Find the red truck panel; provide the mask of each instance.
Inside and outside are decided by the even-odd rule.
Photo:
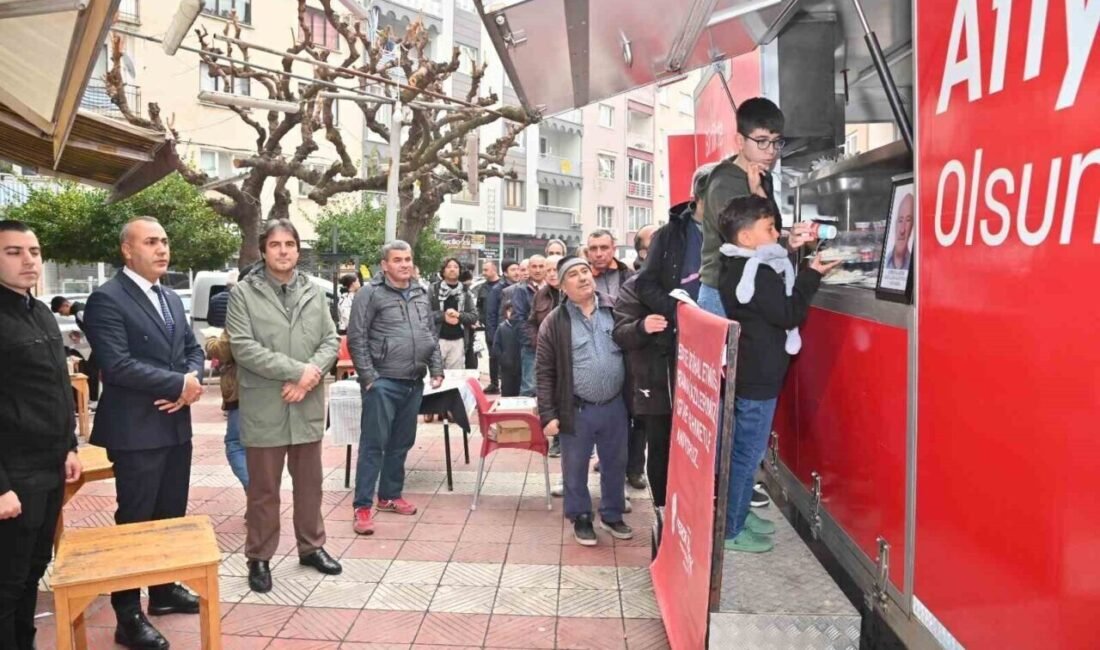
[[[904,585],[905,527],[905,492],[907,357],[907,331],[839,313],[814,308],[801,332],[804,346],[792,371],[797,380],[797,415],[798,455],[796,475],[808,487],[812,485],[811,473],[817,471],[822,477],[823,506],[870,559],[877,557],[877,537],[884,536],[891,545],[890,580],[901,589]]]
[[[917,1],[919,233],[919,433],[915,594],[961,643],[971,649],[1096,648],[1100,592],[1100,349],[1096,332],[1100,316],[1097,286],[1100,237],[1097,226],[1100,197],[1100,63],[1097,59],[1100,6],[1095,2],[959,2],[952,0]]]

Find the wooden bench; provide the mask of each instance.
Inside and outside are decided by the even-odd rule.
[[[54,536],[54,548],[56,554],[64,529],[64,507],[87,482],[114,478],[113,465],[109,459],[105,448],[87,445],[77,448],[77,454],[82,466],[82,473],[80,479],[73,483],[64,485],[62,509],[59,513]]]
[[[71,650],[74,639],[78,650],[87,648],[83,611],[97,596],[119,590],[173,582],[183,583],[197,594],[200,601],[201,647],[207,650],[220,650],[221,646],[218,570],[220,555],[212,525],[206,516],[186,517],[99,528],[77,529],[66,534],[58,552],[50,582],[54,593],[58,650]]]

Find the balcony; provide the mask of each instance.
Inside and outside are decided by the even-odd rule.
[[[102,80],[90,79],[81,100],[80,108],[97,114],[122,119],[122,114],[110,99],[105,84]],[[130,109],[136,114],[140,115],[142,110],[140,86],[129,84],[124,84],[123,91]]]
[[[576,109],[572,109],[544,119],[543,124],[549,128],[566,133],[570,133],[579,135],[583,133],[582,121],[582,112]]]
[[[117,20],[124,23],[140,24],[140,13],[138,0],[121,0],[116,16]]]
[[[540,171],[567,176],[576,177],[581,177],[581,165],[580,161],[570,157],[565,157],[548,154],[540,154],[538,171]]]
[[[648,133],[644,133],[628,132],[626,136],[627,147],[636,150],[652,153],[654,148],[652,134]]]
[[[536,213],[536,229],[539,234],[546,234],[552,236],[558,236],[568,233],[579,234],[581,226],[581,220],[579,212],[571,208],[548,205],[538,205]]]
[[[0,173],[0,207],[12,205],[20,205],[28,199],[32,190],[43,188],[55,188],[59,187],[56,179],[43,176],[20,176],[12,174]]]
[[[653,199],[653,185],[649,183],[642,183],[634,181],[628,181],[627,192],[628,196],[633,198],[648,199]]]

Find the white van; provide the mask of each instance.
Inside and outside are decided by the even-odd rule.
[[[205,331],[215,330],[220,333],[220,328],[215,328],[210,325],[207,319],[209,313],[210,299],[226,290],[228,271],[203,271],[195,274],[191,292],[191,326],[198,344],[205,346]],[[333,300],[333,287],[331,281],[317,276],[307,275],[309,279],[325,292],[326,299],[330,305]]]

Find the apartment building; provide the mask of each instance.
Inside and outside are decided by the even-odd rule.
[[[549,239],[563,239],[572,248],[582,244],[589,231],[604,227],[616,235],[622,255],[632,251],[634,234],[641,226],[666,220],[668,208],[667,150],[664,139],[667,134],[693,130],[691,92],[698,77],[697,73],[670,87],[637,90],[590,106],[546,117],[541,123],[525,130],[505,158],[505,168],[515,173],[516,179],[486,179],[480,183],[476,196],[469,190],[449,196],[439,215],[440,234],[456,255],[469,263],[500,256],[500,236],[503,231],[503,258],[516,259],[543,251]],[[456,46],[463,54],[464,71],[472,60],[489,64],[481,89],[483,95],[495,91],[505,104],[519,103],[471,0],[375,0],[368,5],[380,27],[390,27],[399,37],[413,20],[420,18],[433,38],[432,56],[445,57]],[[388,156],[388,145],[369,132],[365,135],[364,154],[384,159]],[[470,76],[459,71],[450,79],[448,91],[455,96],[464,96],[470,85]],[[483,128],[478,138],[483,149],[500,137],[506,125],[499,122]]]
[[[145,111],[148,102],[158,102],[166,119],[171,119],[181,138],[177,146],[181,157],[212,176],[225,179],[242,173],[232,162],[255,152],[257,133],[228,108],[199,100],[198,93],[204,90],[267,97],[263,86],[240,78],[231,85],[210,77],[197,54],[181,50],[169,58],[158,44],[127,36],[123,38],[125,90],[130,106]],[[206,0],[204,9],[194,27],[219,35],[228,24],[228,15],[235,10],[242,25],[242,40],[279,50],[288,47],[299,32],[296,0]],[[177,3],[158,0],[121,0],[116,26],[130,33],[159,36],[165,32],[175,12]],[[104,45],[81,106],[105,114],[118,116],[105,91],[102,79],[110,64],[108,46]],[[336,105],[336,121],[352,159],[362,160],[363,120],[358,110],[349,105]],[[306,197],[310,187],[293,179],[288,186],[295,198],[291,208],[292,219],[305,240],[313,238],[313,219],[320,207]],[[313,27],[314,40],[337,53],[345,46],[325,19],[319,2],[307,2],[307,17]],[[322,167],[337,159],[335,148],[323,136],[316,139],[319,149],[308,162]],[[250,55],[255,63],[279,68],[279,57],[255,51]],[[283,139],[283,151],[291,152],[301,143],[297,128]],[[262,201],[265,210],[271,205],[274,182],[270,180]],[[296,72],[308,77],[311,73],[306,64],[295,65]],[[189,35],[184,44],[196,46],[194,35]],[[254,111],[264,124],[266,114]]]

